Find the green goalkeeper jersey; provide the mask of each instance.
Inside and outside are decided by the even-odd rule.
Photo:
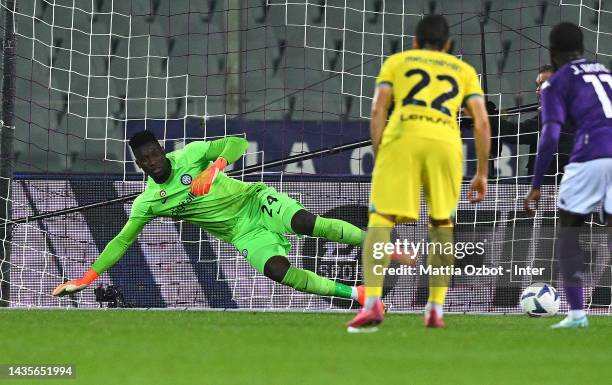
[[[229,243],[240,227],[239,222],[243,217],[240,213],[254,193],[264,185],[260,183],[247,183],[233,179],[220,172],[215,179],[209,193],[200,197],[190,193],[190,183],[195,177],[209,166],[217,157],[222,156],[230,163],[238,159],[243,153],[246,147],[246,140],[239,138],[227,138],[212,142],[200,141],[190,143],[182,149],[166,154],[171,164],[171,175],[165,183],[159,185],[149,176],[145,189],[134,201],[128,221],[121,231],[106,247],[92,267],[99,274],[109,268],[120,259],[147,223],[157,217],[169,217],[190,222],[204,229],[214,236]],[[211,144],[216,145],[215,149],[211,152]]]
[[[191,180],[208,167],[211,161],[207,159],[206,153],[210,143],[201,141],[188,144],[184,149],[168,153],[167,158],[171,161],[172,173],[168,180],[162,184],[158,184],[149,176],[146,187],[142,194],[134,201],[131,212],[130,219],[145,224],[155,217],[171,217],[175,219],[185,220],[199,226],[221,240],[228,242],[232,239],[233,231],[236,227],[239,211],[244,207],[245,201],[253,192],[257,188],[257,184],[245,183],[227,176],[223,173],[218,174],[208,194],[200,196],[196,196],[190,192]]]

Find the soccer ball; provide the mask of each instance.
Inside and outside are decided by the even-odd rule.
[[[555,288],[545,283],[533,283],[522,292],[520,299],[520,304],[522,311],[533,317],[548,317],[553,316],[558,312],[560,304],[559,294]]]

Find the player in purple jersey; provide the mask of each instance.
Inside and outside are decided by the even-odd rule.
[[[568,316],[552,328],[575,328],[588,326],[583,297],[583,277],[584,263],[578,240],[579,230],[588,215],[601,205],[608,227],[612,224],[612,75],[604,65],[583,58],[583,39],[581,29],[572,23],[560,23],[550,32],[550,55],[556,71],[549,81],[543,85],[541,98],[543,127],[539,145],[531,189],[524,201],[525,210],[532,216],[540,198],[540,187],[544,173],[551,160],[559,139],[562,124],[569,121],[575,126],[575,139],[569,163],[565,168],[565,174],[560,184],[558,205],[560,220],[557,248],[566,297],[570,308]]]

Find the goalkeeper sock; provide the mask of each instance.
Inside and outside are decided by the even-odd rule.
[[[322,277],[311,271],[290,266],[282,281],[282,284],[289,286],[299,291],[320,295],[341,297],[342,298],[353,299],[353,287]]]
[[[384,275],[381,271],[388,266],[390,261],[390,255],[384,252],[384,244],[390,242],[390,238],[391,232],[394,226],[394,222],[376,213],[371,213],[369,217],[368,230],[364,242],[362,252],[362,259],[365,289],[367,298],[366,303],[366,308],[374,304],[382,295],[382,289],[384,281]]]
[[[435,268],[439,268],[447,266],[453,266],[454,262],[453,225],[443,226],[433,226],[429,225],[429,231],[430,239],[433,245],[432,253],[428,255],[428,264]],[[440,309],[444,303],[450,280],[450,275],[432,275],[429,280],[429,295],[428,302],[434,305],[440,305]]]
[[[365,234],[363,230],[347,222],[342,220],[317,216],[315,222],[313,233],[313,237],[320,237],[337,242],[350,245],[358,246],[362,244]]]

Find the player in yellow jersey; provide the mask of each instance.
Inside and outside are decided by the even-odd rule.
[[[462,179],[463,154],[457,114],[463,104],[474,118],[474,134],[477,157],[477,172],[471,182],[468,199],[472,202],[481,201],[486,194],[490,137],[490,128],[482,90],[476,72],[472,66],[447,53],[450,47],[449,27],[443,16],[430,14],[419,22],[413,42],[414,49],[394,54],[385,61],[380,71],[373,101],[370,127],[375,163],[372,179],[368,233],[363,245],[362,258],[367,299],[364,307],[348,325],[349,332],[376,331],[376,325],[383,321],[384,308],[381,299],[384,276],[383,269],[389,265],[390,254],[381,251],[380,245],[390,242],[390,235],[395,223],[418,221],[421,185],[424,189],[430,217],[429,234],[431,243],[453,243],[453,218],[458,201]],[[425,313],[425,326],[443,328],[442,309],[450,279],[450,275],[430,276],[428,302]],[[428,264],[437,267],[453,266],[454,253],[434,247],[428,256]],[[393,101],[394,109],[387,123],[388,111]]]

